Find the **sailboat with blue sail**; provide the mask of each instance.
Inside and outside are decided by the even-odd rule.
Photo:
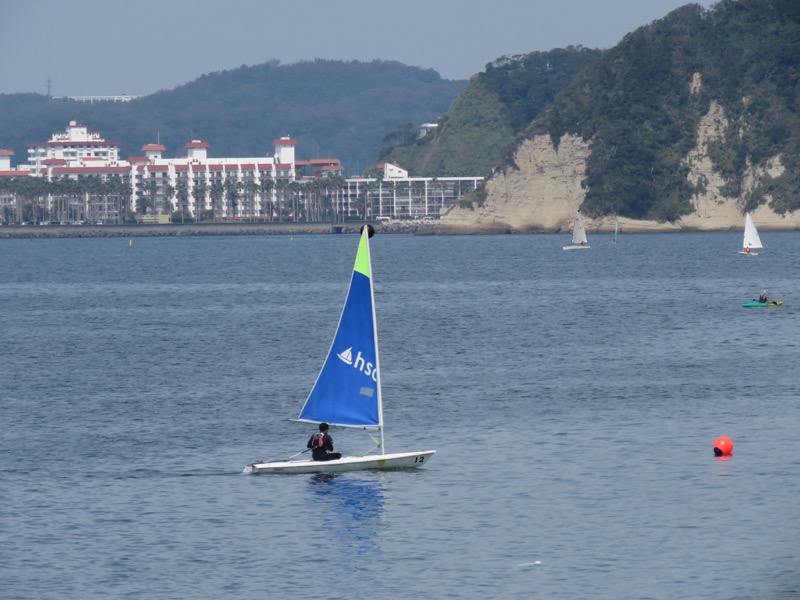
[[[366,224],[362,229],[352,277],[340,321],[326,359],[307,399],[295,421],[314,424],[325,423],[335,427],[362,429],[368,432],[377,431],[378,437],[370,434],[376,446],[363,455],[342,457],[334,460],[316,461],[309,459],[254,462],[245,467],[244,472],[253,474],[276,473],[326,473],[372,469],[394,469],[422,467],[434,454],[435,450],[398,453],[385,453],[383,410],[377,330],[369,241],[375,231]]]

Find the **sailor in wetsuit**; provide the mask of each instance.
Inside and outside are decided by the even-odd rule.
[[[763,303],[768,303],[769,299],[767,289],[763,290],[758,299],[758,302]]]
[[[326,461],[340,459],[342,454],[333,452],[333,438],[327,433],[330,426],[326,423],[319,423],[319,432],[314,433],[309,440],[306,447],[312,449],[312,457],[314,461]]]

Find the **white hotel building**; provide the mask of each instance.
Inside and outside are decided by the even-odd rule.
[[[165,146],[150,143],[140,148],[143,155],[119,159],[119,142],[107,140],[72,120],[64,132],[55,132],[47,142],[29,144],[27,165],[11,168],[12,151],[0,150],[0,179],[28,176],[45,178],[50,181],[95,176],[105,179],[117,176],[133,190],[127,210],[135,213],[139,197],[155,195],[155,213],[162,215],[160,222],[168,222],[170,203],[173,210],[179,204],[174,192],[180,185],[189,191],[184,209],[193,216],[199,211],[215,209],[214,218],[218,220],[260,220],[277,218],[274,206],[286,206],[289,192],[283,187],[296,180],[300,185],[294,209],[288,219],[305,219],[308,212],[307,201],[311,194],[307,184],[333,174],[341,175],[343,168],[338,159],[297,160],[295,154],[296,141],[288,136],[273,140],[274,152],[272,157],[216,158],[208,157],[209,143],[195,139],[184,145],[185,157],[164,159]],[[455,202],[478,186],[483,177],[435,178],[409,177],[408,172],[392,164],[384,164],[382,178],[339,178],[341,188],[330,192],[330,202],[337,219],[364,218],[365,206],[368,218],[437,218]],[[240,196],[236,203],[221,202],[214,208],[210,192],[215,183],[217,188],[227,182],[237,184]],[[277,183],[272,190],[265,191],[261,185],[266,179]],[[207,190],[204,198],[195,198],[196,185]],[[109,222],[121,222],[121,215],[106,215]],[[0,202],[7,203],[14,200],[6,193]],[[86,212],[97,215],[97,211],[86,205]]]

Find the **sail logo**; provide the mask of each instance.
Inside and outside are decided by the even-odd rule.
[[[359,351],[354,359],[353,356],[352,347],[350,347],[337,354],[338,358],[344,363],[351,366],[370,378],[377,383],[377,369],[373,363],[366,360]]]

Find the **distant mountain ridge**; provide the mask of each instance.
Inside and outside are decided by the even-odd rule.
[[[288,65],[273,62],[207,74],[187,84],[124,103],[87,103],[35,94],[0,95],[0,148],[14,150],[16,164],[27,163],[27,143],[47,141],[52,132],[61,131],[70,120],[78,120],[110,141],[121,141],[121,157],[139,155],[141,146],[155,141],[166,146],[165,156],[182,156],[184,145],[195,138],[210,143],[209,156],[266,156],[272,154],[271,141],[283,135],[290,135],[298,141],[298,158],[339,158],[350,173],[360,173],[374,161],[385,135],[404,122],[422,123],[434,120],[444,114],[468,82],[444,80],[435,71],[386,61],[348,62],[317,59]]]

